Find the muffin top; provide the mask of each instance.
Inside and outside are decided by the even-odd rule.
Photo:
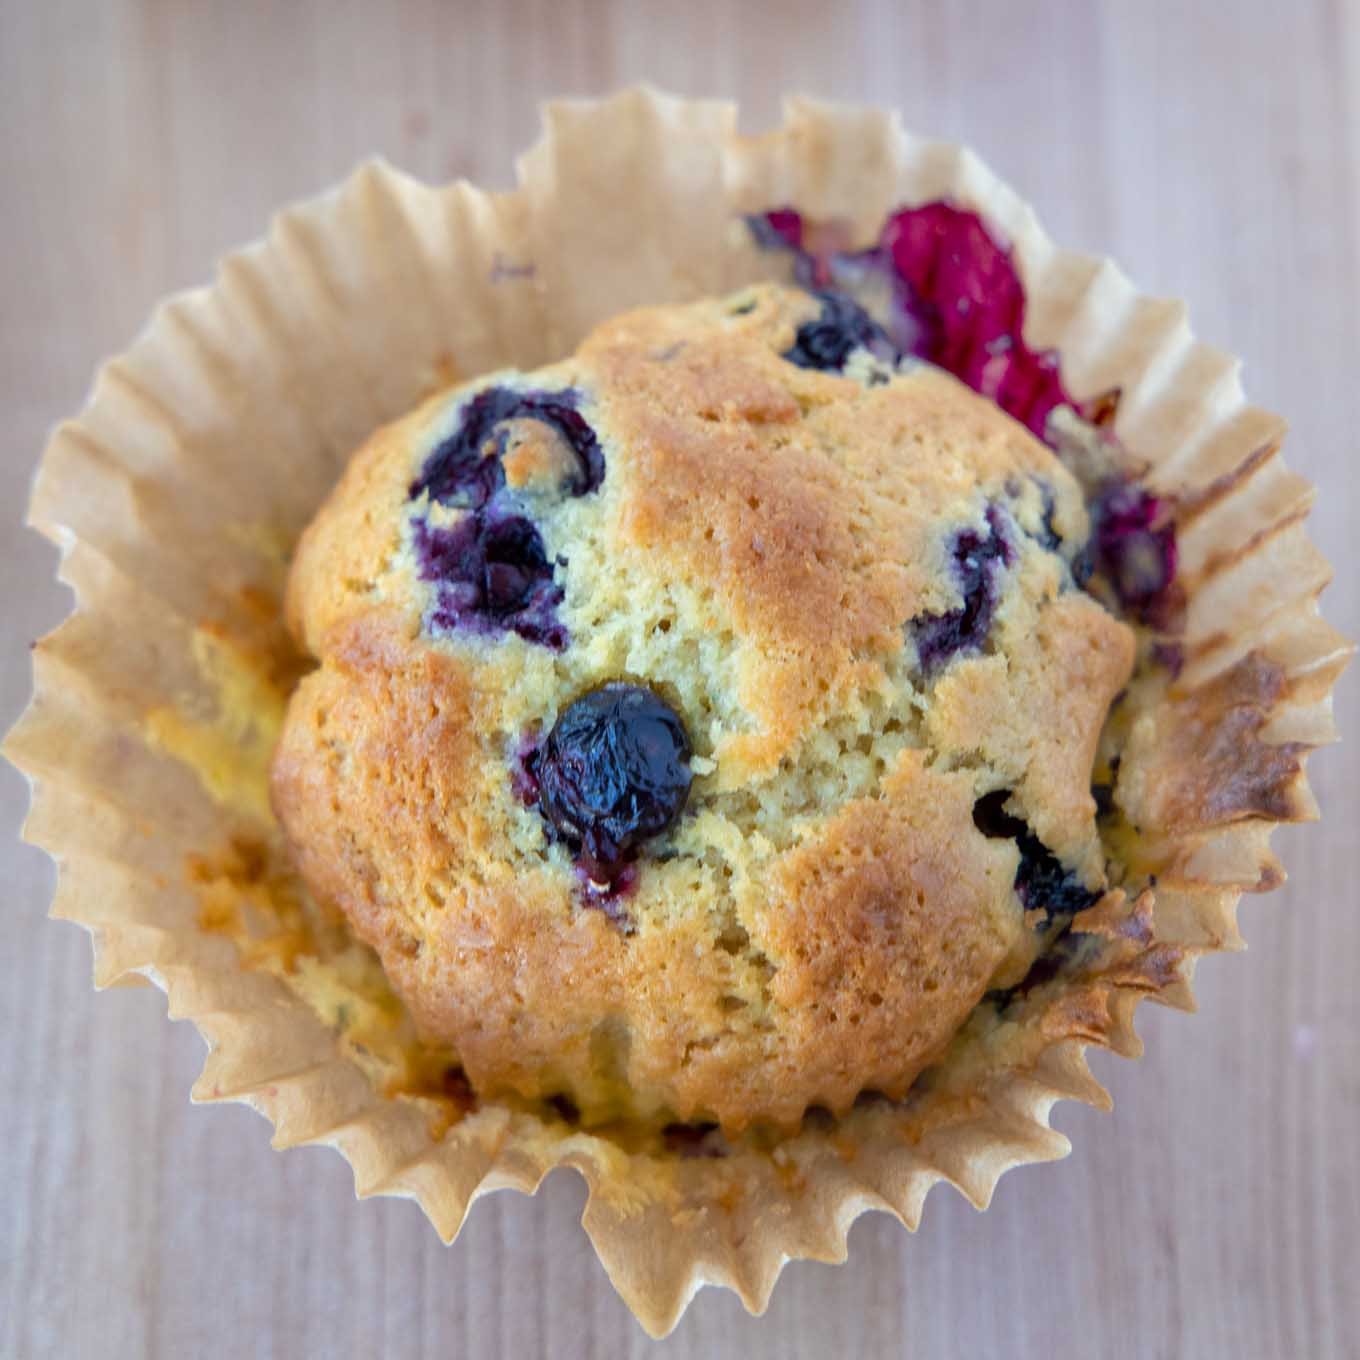
[[[792,1126],[812,1104],[841,1113],[865,1090],[900,1098],[987,992],[1018,983],[1047,943],[1108,887],[1090,782],[1102,726],[1133,665],[1134,633],[1081,588],[1091,526],[1080,485],[1026,428],[937,368],[901,360],[871,317],[848,299],[767,285],[725,299],[628,313],[598,328],[571,359],[530,374],[503,372],[435,397],[367,442],[302,540],[289,581],[289,626],[318,664],[294,694],[273,766],[273,800],[308,886],[374,948],[426,1037],[451,1045],[480,1095],[569,1102],[591,1126],[617,1120]]]

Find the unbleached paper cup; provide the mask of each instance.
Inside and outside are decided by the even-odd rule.
[[[194,1020],[211,1049],[193,1098],[246,1101],[274,1122],[277,1147],[329,1142],[352,1163],[358,1193],[411,1196],[451,1242],[475,1196],[504,1186],[531,1192],[554,1166],[574,1166],[590,1186],[583,1223],[613,1283],[650,1333],[666,1333],[702,1283],[725,1284],[759,1312],[787,1259],[844,1260],[848,1227],[864,1209],[888,1210],[914,1230],[931,1185],[946,1180],[982,1208],[1005,1170],[1067,1153],[1048,1113],[1059,1098],[1107,1104],[1082,1055],[1089,1044],[1137,1055],[1131,1014],[1143,996],[1188,1008],[1194,960],[1238,945],[1236,901],[1282,880],[1268,843],[1274,824],[1315,816],[1302,765],[1309,750],[1334,738],[1329,692],[1351,650],[1317,612],[1329,569],[1304,532],[1313,489],[1278,457],[1284,423],[1244,400],[1234,359],[1194,341],[1181,303],[1142,298],[1112,263],[1055,248],[1028,207],[967,149],[915,139],[884,113],[790,99],[782,128],[754,138],[737,135],[733,106],[633,90],[601,102],[554,104],[511,193],[423,185],[381,163],[366,164],[329,195],[278,214],[264,241],[226,258],[213,285],[165,301],[131,349],[102,366],[85,410],[56,429],[38,471],[29,519],[62,548],[61,576],[76,592],[75,612],[34,650],[35,697],[4,748],[34,786],[26,834],[61,866],[53,914],[85,925],[94,940],[96,985],[148,980],[166,991],[171,1016]],[[1174,499],[1185,605],[1181,674],[1144,708],[1135,744],[1147,788],[1136,855],[1157,886],[1131,902],[1114,893],[1080,920],[1098,955],[997,1015],[979,1013],[903,1103],[868,1099],[839,1122],[811,1117],[795,1137],[718,1157],[636,1151],[606,1136],[475,1098],[450,1055],[423,1048],[373,957],[309,902],[292,875],[265,793],[269,755],[298,666],[279,615],[290,548],[363,438],[434,388],[504,366],[530,368],[565,355],[594,323],[632,305],[691,299],[788,273],[788,258],[756,248],[742,215],[789,204],[867,244],[891,210],[943,197],[975,211],[1011,246],[1027,292],[1026,343],[1059,353],[1064,385],[1082,399],[1118,390],[1114,434],[1157,493]],[[1165,792],[1219,775],[1225,743],[1234,754],[1223,797],[1194,799]]]

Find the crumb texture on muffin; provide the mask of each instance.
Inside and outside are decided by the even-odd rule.
[[[842,1112],[866,1089],[901,1097],[988,991],[1016,984],[1060,924],[1109,888],[1090,784],[1102,727],[1134,664],[1134,633],[1081,588],[1080,558],[1093,530],[1079,483],[1027,429],[939,369],[896,361],[870,322],[804,291],[762,285],[728,299],[628,313],[598,328],[571,359],[532,374],[502,372],[433,399],[368,441],[302,540],[290,578],[288,622],[318,664],[294,694],[273,766],[273,801],[309,887],[375,949],[425,1035],[452,1046],[479,1093],[567,1101],[592,1125],[618,1119],[792,1125],[811,1104]],[[689,769],[659,794],[629,782],[659,740]],[[609,684],[648,696],[557,727],[572,707]],[[571,790],[567,813],[544,792],[544,751],[552,751],[551,788]],[[582,825],[598,803],[615,831]],[[590,740],[552,746],[551,735],[580,729]]]

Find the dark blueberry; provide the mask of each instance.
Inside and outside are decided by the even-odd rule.
[[[690,744],[680,717],[649,688],[624,683],[609,683],[582,696],[562,712],[540,751],[532,758],[532,771],[540,786],[539,809],[555,837],[568,846],[590,884],[626,887],[629,865],[644,842],[665,832],[679,817],[691,788]]]
[[[1034,835],[1026,835],[1018,840],[1021,857],[1014,888],[1026,910],[1038,909],[1044,912],[1046,923],[1050,923],[1056,918],[1073,916],[1095,904],[1102,894],[1087,889]]]
[[[427,617],[428,626],[441,632],[460,628],[489,635],[508,631],[558,651],[566,646],[567,634],[554,613],[564,594],[556,584],[541,535],[532,521],[511,511],[501,460],[506,436],[500,426],[512,419],[534,419],[553,427],[575,454],[576,468],[565,489],[576,497],[596,490],[604,477],[604,457],[593,431],[576,408],[581,395],[573,390],[523,392],[492,386],[464,403],[457,430],[434,449],[408,493],[412,500],[425,495],[439,503],[466,507],[471,513],[456,525],[432,528],[426,519],[415,519],[413,531],[421,578],[436,583],[435,599]]]
[[[1044,911],[1046,925],[1061,919],[1068,919],[1097,902],[1101,894],[1087,889],[1033,833],[1027,823],[1004,810],[1011,791],[1002,789],[988,794],[975,802],[973,813],[974,824],[987,837],[997,839],[1014,839],[1021,854],[1013,886],[1025,909]]]
[[[518,515],[498,516],[491,508],[473,511],[453,526],[433,527],[423,518],[413,521],[413,535],[420,577],[435,584],[435,598],[428,617],[429,626],[436,631],[463,630],[490,635],[508,631],[558,651],[566,645],[566,633],[554,613],[564,594],[555,582],[541,536],[531,521]]]
[[[985,642],[998,599],[997,575],[1000,568],[1011,565],[1014,559],[1014,548],[1009,537],[1003,512],[996,505],[989,505],[986,514],[986,532],[971,528],[961,531],[954,540],[951,556],[956,581],[965,601],[960,608],[940,614],[924,614],[911,623],[922,667],[930,675],[960,652],[979,650]]]
[[[793,345],[782,357],[803,368],[840,371],[856,348],[865,348],[894,363],[899,355],[884,331],[863,308],[841,293],[819,292],[817,296],[822,305],[819,317],[800,326]]]
[[[574,496],[589,494],[604,481],[604,458],[595,434],[576,408],[581,394],[568,388],[557,392],[519,391],[503,387],[488,387],[464,404],[458,428],[431,452],[419,476],[408,489],[411,500],[427,492],[431,500],[450,505],[464,505],[476,509],[485,506],[505,484],[500,460],[505,436],[497,427],[513,419],[534,419],[553,427],[574,452],[578,466],[567,490]]]
[[[1107,487],[1092,504],[1093,530],[1091,548],[1093,568],[1109,583],[1123,607],[1136,618],[1156,628],[1169,625],[1174,608],[1174,584],[1179,557],[1169,503],[1130,483]]]

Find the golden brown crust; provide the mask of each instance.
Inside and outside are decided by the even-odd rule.
[[[768,896],[758,910],[753,936],[775,966],[769,989],[773,1003],[787,1018],[782,1037],[794,1078],[819,1103],[839,1113],[866,1087],[900,1098],[913,1075],[933,1060],[975,1004],[1014,942],[1004,920],[1017,858],[1011,843],[989,842],[971,826],[974,781],[966,774],[940,775],[925,768],[921,752],[904,752],[876,799],[857,800],[828,821],[820,833],[772,865]],[[822,1041],[826,1031],[854,1030],[859,1041],[852,1054]],[[902,996],[901,979],[911,978],[910,992]]]
[[[971,741],[1017,793],[1017,803],[1041,840],[1065,858],[1087,864],[1100,854],[1092,820],[1095,808],[1089,789],[1096,748],[1111,699],[1127,681],[1135,658],[1132,633],[1088,597],[1074,593],[1060,597],[1039,614],[1032,645],[1007,654],[958,662],[935,686],[926,726],[937,745],[965,750]]]
[[[568,645],[560,654],[517,638],[432,633],[408,524],[413,513],[450,525],[464,512],[406,501],[428,451],[457,423],[462,393],[437,399],[371,439],[305,537],[290,583],[289,622],[321,664],[295,695],[274,767],[273,800],[313,892],[341,908],[374,949],[426,1035],[452,1045],[479,1092],[569,1096],[591,1124],[618,1117],[792,1124],[811,1102],[844,1111],[865,1088],[901,1095],[992,985],[1018,978],[1037,946],[1014,891],[1016,843],[985,838],[972,823],[975,799],[1003,787],[1042,840],[1092,886],[1103,878],[1088,782],[1101,722],[1132,666],[1132,634],[1074,587],[1065,557],[1042,546],[1044,497],[1070,557],[1086,533],[1077,483],[1019,426],[944,374],[924,368],[879,383],[798,368],[780,356],[817,304],[802,294],[766,287],[737,300],[631,314],[602,327],[564,364],[504,383],[579,393],[606,455],[606,481],[592,496],[554,501],[565,446],[533,420],[510,423],[501,463],[512,491],[525,495],[557,566]],[[622,676],[654,685],[680,713],[703,762],[684,819],[643,858],[637,889],[617,906],[627,929],[584,900],[568,856],[511,788],[516,751],[586,688]],[[999,507],[1007,546],[987,635],[938,672],[920,666],[912,621],[962,608],[953,545],[961,531],[984,533],[987,506]]]
[[[460,818],[475,771],[467,671],[457,659],[430,649],[411,647],[407,629],[388,611],[377,611],[342,626],[327,639],[327,664],[305,677],[295,692],[272,768],[271,798],[288,828],[304,878],[322,900],[339,904],[364,940],[383,951],[392,939],[405,952],[412,937],[405,924],[417,885],[413,874],[395,874],[403,864],[452,862],[482,838],[476,820]],[[400,828],[402,854],[384,857],[378,843],[382,826]]]
[[[376,431],[352,459],[344,475],[303,534],[295,551],[285,602],[285,620],[298,643],[314,656],[324,656],[324,636],[342,618],[367,609],[378,600],[378,578],[385,563],[399,548],[402,505],[406,498],[410,475],[403,452],[421,433],[442,401],[436,397],[407,416]]]

